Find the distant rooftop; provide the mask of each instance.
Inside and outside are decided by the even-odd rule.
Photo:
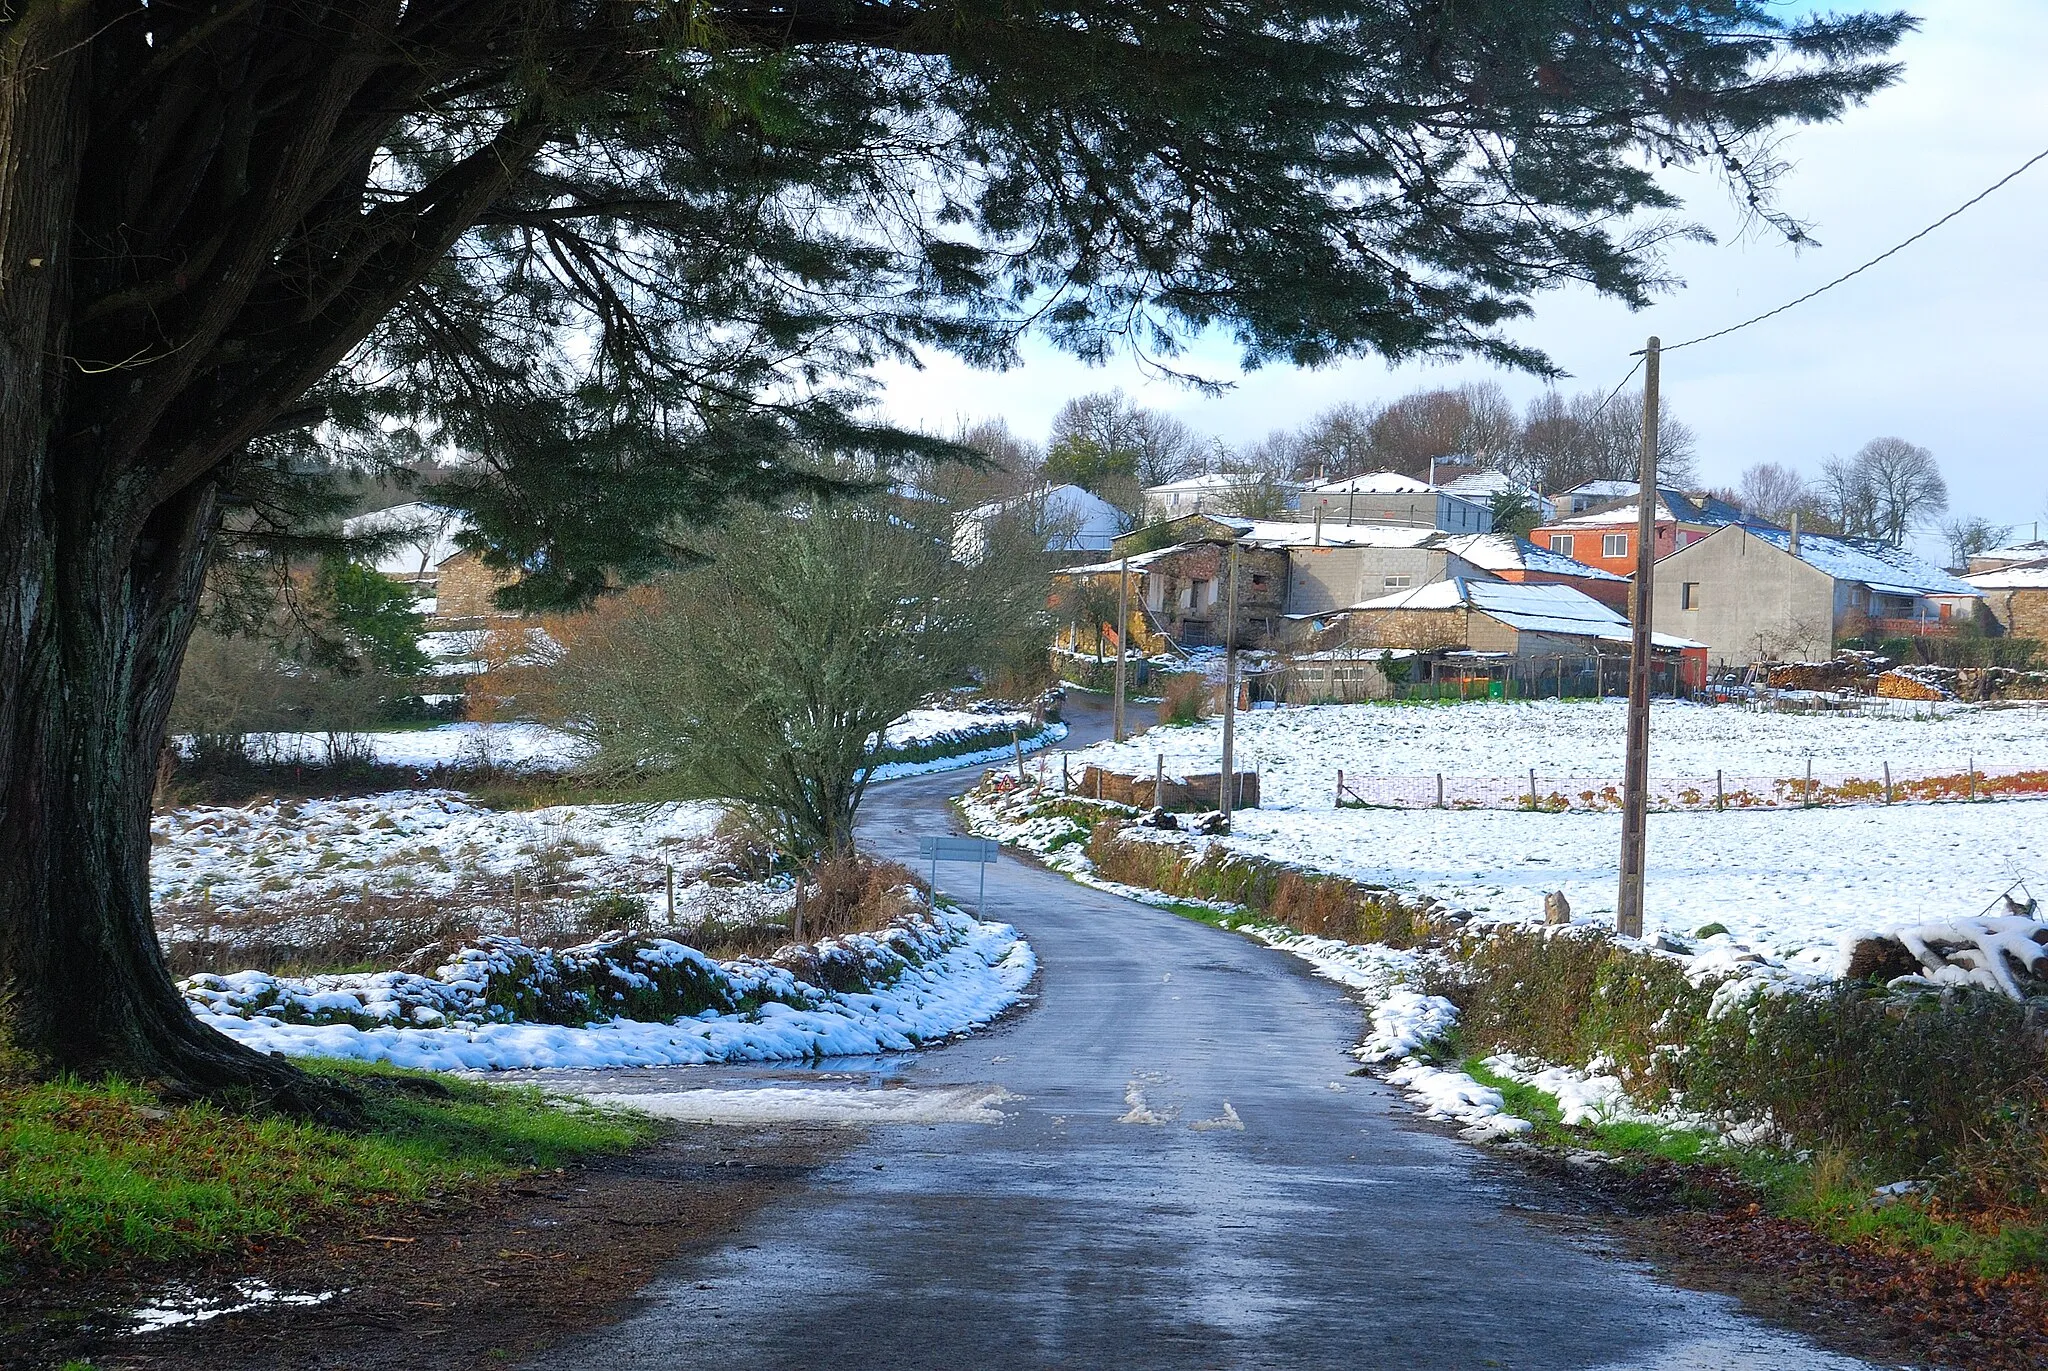
[[[1627,618],[1570,586],[1470,580],[1459,576],[1369,600],[1352,607],[1354,611],[1445,610],[1468,606],[1520,631],[1590,637],[1613,642],[1630,642],[1631,628]],[[1672,635],[1653,634],[1656,646],[1671,648],[1697,647],[1702,645]]]

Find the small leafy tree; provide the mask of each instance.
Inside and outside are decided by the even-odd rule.
[[[745,514],[711,542],[709,565],[671,577],[618,607],[606,629],[571,642],[553,674],[554,713],[595,745],[598,768],[640,780],[649,796],[729,800],[755,812],[784,853],[813,865],[849,856],[874,750],[888,726],[931,694],[1035,637],[1042,651],[1048,628],[1046,570],[1028,542],[997,542],[1003,523],[972,566],[952,559],[946,524],[925,513],[841,500],[805,504],[786,513]]]
[[[1490,498],[1493,531],[1518,538],[1525,538],[1542,523],[1542,515],[1534,501],[1527,493],[1519,491],[1500,491]]]
[[[358,563],[330,559],[321,569],[319,587],[327,619],[341,639],[339,646],[351,665],[363,664],[390,675],[412,675],[424,670],[430,662],[418,643],[425,626],[425,618],[415,607],[415,593],[400,581]]]

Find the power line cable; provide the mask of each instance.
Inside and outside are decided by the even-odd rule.
[[[1667,353],[1723,337],[1774,317],[1813,299],[1876,266],[1942,227],[2008,184],[2042,161],[2048,160],[2048,149],[2044,149],[1982,191],[1940,218],[1886,251],[1832,280],[1767,312],[1714,332],[1677,343],[1662,346],[1660,350]]]
[[[1794,299],[1763,313],[1723,329],[1677,343],[1661,346],[1659,351],[1667,353],[1724,337],[1784,313],[1840,285],[1878,265],[1947,224],[2035,166],[2048,158],[2048,149],[2044,149],[1985,189],[1940,218],[1884,252],[1834,279]],[[1644,352],[1630,354],[1636,359],[1630,370],[1590,416],[1596,419],[1620,393],[1643,365]]]

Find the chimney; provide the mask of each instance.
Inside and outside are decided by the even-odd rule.
[[[1795,510],[1790,516],[1788,549],[1792,555],[1797,556],[1800,552],[1801,543],[1800,532],[1800,514]]]

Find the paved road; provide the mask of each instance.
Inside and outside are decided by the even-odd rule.
[[[723,1250],[670,1270],[645,1291],[638,1312],[543,1359],[545,1368],[1295,1368],[1829,1368],[1858,1366],[1747,1320],[1725,1300],[1674,1290],[1519,1207],[1516,1180],[1475,1148],[1427,1130],[1385,1086],[1348,1073],[1362,1018],[1354,1003],[1292,959],[1231,935],[1106,895],[1007,858],[989,872],[988,908],[1028,934],[1042,962],[1035,1002],[995,1029],[941,1049],[813,1072],[664,1072],[606,1088],[670,1089],[741,1083],[955,1098],[963,1087],[1001,1087],[1003,1122],[883,1126],[820,1175],[799,1201],[761,1215]],[[863,834],[875,851],[914,856],[916,836],[945,824],[944,801],[965,779],[942,775],[887,785],[869,799]]]

